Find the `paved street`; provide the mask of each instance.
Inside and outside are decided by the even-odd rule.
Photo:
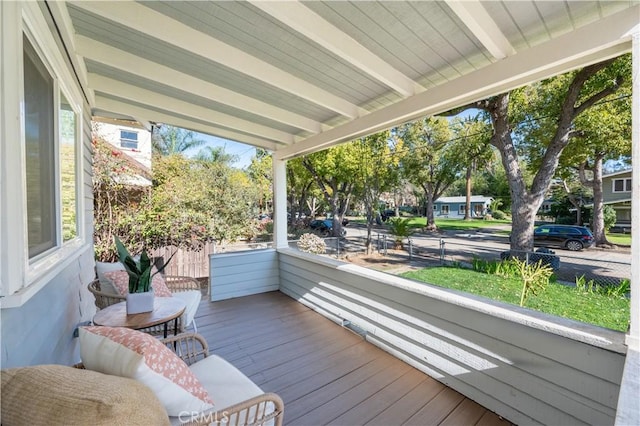
[[[416,258],[439,261],[441,253],[442,243],[444,243],[444,257],[447,261],[470,262],[474,255],[484,259],[499,259],[502,252],[509,250],[508,236],[491,230],[481,230],[479,231],[448,231],[434,234],[416,233],[411,236],[413,253]],[[560,257],[560,268],[557,274],[559,279],[573,282],[575,278],[583,275],[587,278],[606,282],[617,283],[621,278],[630,278],[630,252],[628,248],[621,248],[614,250],[591,248],[586,250],[575,252],[559,249],[554,249],[556,255]],[[356,224],[347,226],[347,238],[352,246],[348,250],[357,250],[357,244],[366,237],[366,226]],[[375,241],[381,241],[379,247],[383,247],[382,242],[386,235],[389,249],[393,240],[384,227],[374,227],[373,236]]]

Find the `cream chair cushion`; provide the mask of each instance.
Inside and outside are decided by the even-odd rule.
[[[214,412],[233,405],[265,393],[253,382],[229,362],[218,356],[214,355],[209,356],[193,364],[189,367],[192,373],[196,376],[211,398],[215,403],[214,407],[207,412]],[[181,425],[185,420],[190,419],[189,414],[185,412],[178,417],[170,417],[171,425]],[[212,419],[210,420],[234,424],[234,419]],[[195,419],[199,414],[204,419],[208,419],[206,413],[192,413]],[[255,415],[255,408],[249,412],[249,420]]]
[[[200,291],[196,290],[188,290],[186,291],[174,292],[172,296],[184,302],[186,306],[185,311],[182,317],[182,320],[185,328],[189,326],[192,322],[194,318],[200,303],[202,295]]]

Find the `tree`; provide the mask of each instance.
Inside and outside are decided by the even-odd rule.
[[[533,250],[533,229],[535,216],[543,201],[558,165],[560,155],[574,136],[574,122],[576,118],[600,101],[610,96],[618,90],[624,79],[619,60],[611,59],[579,70],[536,83],[532,85],[470,104],[466,108],[481,109],[489,114],[493,127],[493,132],[490,143],[499,150],[510,188],[512,220],[511,250]],[[525,163],[536,170],[531,185],[527,185],[521,165],[519,154],[526,154]]]
[[[574,125],[575,129],[572,142],[562,154],[559,165],[576,170],[581,184],[593,191],[593,216],[591,220],[591,228],[597,245],[609,244],[606,237],[604,215],[604,201],[602,183],[603,165],[605,161],[629,160],[631,153],[631,90],[629,80],[625,80],[618,92],[616,98],[598,103],[577,118]],[[620,72],[624,75],[630,74],[631,58],[627,55],[619,59]]]
[[[220,163],[229,166],[239,158],[235,155],[226,153],[224,147],[207,146],[203,148],[198,152],[194,158],[201,161],[213,163]]]
[[[163,125],[161,126],[154,126],[152,133],[152,147],[154,152],[163,155],[167,155],[183,153],[189,149],[204,145],[206,141],[197,137],[195,132],[180,128],[168,125]]]
[[[358,171],[357,150],[354,144],[344,144],[302,157],[302,164],[308,171],[314,179],[331,211],[333,222],[333,236],[340,236],[342,228],[342,219],[349,205],[350,199],[356,188],[356,181],[355,177]]]
[[[297,218],[301,218],[305,212],[311,217],[315,217],[319,206],[317,202],[318,197],[322,197],[313,177],[304,165],[302,157],[298,157],[287,162],[287,194],[291,217],[294,222]]]
[[[451,133],[448,121],[444,118],[425,118],[406,124],[398,128],[398,137],[403,141],[405,148],[410,152],[403,157],[402,167],[409,181],[422,188],[426,201],[427,229],[432,230],[436,229],[433,211],[433,204],[455,180],[461,164],[454,156],[454,151],[450,149]]]
[[[273,189],[272,185],[273,179],[272,156],[265,149],[256,148],[256,153],[247,169],[248,175],[255,186],[258,194],[259,199],[258,204],[259,210],[263,213],[272,209],[273,201]]]
[[[454,148],[455,154],[466,170],[465,173],[465,191],[466,199],[464,220],[471,220],[472,176],[479,166],[489,164],[493,158],[494,153],[489,144],[489,138],[491,134],[490,126],[477,114],[475,117],[454,121],[453,126],[454,134],[457,141]]]
[[[244,171],[231,168],[226,164],[206,162],[186,158],[178,154],[155,158],[153,165],[153,188],[152,205],[138,220],[141,224],[139,232],[151,248],[168,245],[198,249],[203,242],[214,240],[219,242],[232,241],[240,237],[253,237],[252,233],[256,216],[257,194],[255,188]]]
[[[381,194],[395,186],[400,179],[398,151],[402,151],[402,143],[392,136],[392,132],[387,130],[360,139],[351,143],[355,145],[359,152],[358,159],[360,164],[356,177],[360,180],[359,184],[360,194],[364,203],[367,217],[367,235],[365,244],[367,255],[373,251],[372,234],[373,219],[377,211]]]

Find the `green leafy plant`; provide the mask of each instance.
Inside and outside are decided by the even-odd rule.
[[[513,257],[511,260],[517,268],[522,282],[522,288],[520,302],[520,306],[524,306],[524,304],[529,295],[537,295],[545,290],[553,273],[553,269],[548,265],[543,264],[541,260],[535,263],[529,263],[525,260],[521,260]]]
[[[411,220],[407,218],[401,218],[397,217],[389,219],[389,228],[390,232],[395,238],[395,244],[396,248],[403,248],[403,239],[408,237],[412,232],[410,225]]]
[[[153,276],[165,268],[173,256],[173,255],[160,267],[156,271],[152,273],[153,262],[144,249],[137,260],[132,256],[117,236],[114,237],[119,260],[124,266],[129,276],[129,293],[136,293],[149,292]]]

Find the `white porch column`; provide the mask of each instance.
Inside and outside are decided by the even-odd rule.
[[[273,174],[273,178],[274,224],[274,244],[275,248],[284,248],[288,247],[287,230],[287,201],[286,190],[287,186],[286,177],[286,160],[279,159],[275,152],[272,158]]]
[[[631,220],[632,224],[631,263],[631,317],[630,331],[627,337],[627,345],[640,351],[640,29],[634,33],[632,40],[632,59],[633,63],[632,80],[632,169]]]
[[[640,406],[637,401],[640,393],[640,26],[638,26],[632,37],[632,59],[633,63],[632,80],[632,174],[631,215],[632,227],[631,234],[632,238],[631,247],[631,272],[630,329],[626,337],[627,351],[624,370],[619,394],[616,414],[615,425],[623,426],[640,424]]]

